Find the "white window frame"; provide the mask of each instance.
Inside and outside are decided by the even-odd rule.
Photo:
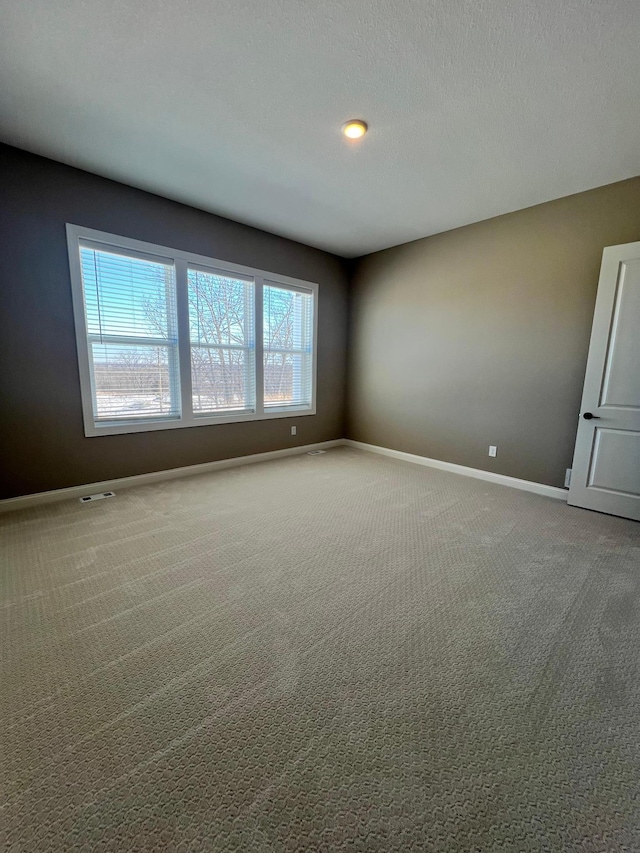
[[[268,347],[267,353],[288,354],[295,355],[300,354],[304,354],[306,350],[306,326],[303,326],[303,342],[300,347],[292,346],[288,348],[284,347]],[[271,286],[275,288],[282,288],[274,279],[263,280],[263,287],[267,287]],[[277,407],[266,403],[265,410],[269,411]],[[314,301],[310,309],[315,313],[316,307]],[[315,339],[315,331],[312,331],[313,339],[312,344]],[[293,290],[298,290],[298,288],[290,288]],[[315,347],[312,346],[312,353]],[[263,337],[263,346],[264,344],[264,335]]]
[[[316,414],[317,358],[318,342],[317,338],[319,289],[317,284],[164,246],[153,244],[68,223],[66,226],[84,427],[86,437],[121,434],[312,415]],[[92,366],[85,316],[85,306],[80,257],[80,240],[102,245],[111,250],[133,251],[173,261],[175,267],[178,337],[178,357],[180,381],[181,413],[179,417],[120,420],[96,423],[94,416],[91,375]],[[188,266],[194,266],[210,272],[253,279],[255,290],[255,360],[256,406],[254,412],[210,414],[194,414],[192,401],[191,364],[188,289]],[[282,288],[311,293],[313,300],[312,397],[311,406],[290,406],[275,408],[264,406],[263,349],[263,286],[270,283]]]

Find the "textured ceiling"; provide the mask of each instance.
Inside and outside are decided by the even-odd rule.
[[[295,0],[0,0],[0,139],[47,156],[346,256],[355,256],[640,173],[640,0]],[[340,124],[349,117],[364,117],[371,131],[359,144],[348,144],[339,133]]]

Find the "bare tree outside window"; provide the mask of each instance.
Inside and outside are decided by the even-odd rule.
[[[253,349],[254,329],[253,315],[254,307],[253,282],[210,272],[188,269],[188,287],[193,407],[195,413],[208,413],[220,411],[250,410],[255,407],[255,385]],[[147,301],[146,315],[151,325],[159,331],[163,323],[162,306],[159,299]]]
[[[315,318],[318,285],[238,267],[227,271],[225,263],[68,224],[68,236],[85,430],[86,435],[112,434],[270,418],[314,412]]]
[[[88,339],[90,347],[94,396],[93,403],[95,418],[105,420],[124,418],[175,416],[179,405],[177,389],[177,334],[175,330],[175,275],[173,265],[104,251],[91,247],[82,247],[80,254],[83,280]],[[146,305],[155,303],[154,322],[149,323]]]
[[[252,409],[255,405],[254,359],[251,351],[253,342],[253,282],[190,269],[188,275],[190,328],[194,411],[202,412]]]
[[[97,414],[101,417],[115,417],[122,413],[130,416],[147,411],[160,414],[168,414],[171,410],[170,377],[166,348],[157,347],[107,346],[96,344],[94,348],[94,379],[96,387]]]
[[[310,294],[271,286],[264,286],[264,396],[265,406],[275,408],[286,405],[309,405],[311,396],[311,371],[312,367],[311,338],[312,306]]]

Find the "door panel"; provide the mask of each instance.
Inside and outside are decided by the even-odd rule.
[[[613,312],[613,319],[606,363],[601,405],[628,406],[640,408],[640,331],[637,326],[640,315],[640,259],[634,261],[620,264],[620,271]]]
[[[640,496],[640,433],[629,431],[596,428],[588,482],[588,486],[634,496]]]
[[[593,323],[568,502],[573,505],[640,520],[640,242],[620,246],[608,247],[604,252]],[[585,413],[594,417],[587,419],[583,417]]]

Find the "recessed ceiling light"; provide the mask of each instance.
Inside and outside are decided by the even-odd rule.
[[[365,135],[368,129],[367,123],[362,120],[350,120],[342,126],[342,131],[345,136],[351,139],[358,139]]]

